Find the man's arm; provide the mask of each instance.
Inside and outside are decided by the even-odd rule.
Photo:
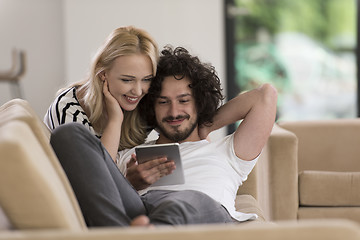
[[[243,93],[232,99],[219,108],[211,126],[207,127],[201,127],[199,133],[201,138],[205,139],[209,133],[220,128],[240,120],[243,120],[235,134],[235,143],[234,143],[236,155],[242,159],[249,160],[254,159],[260,152],[267,140],[271,131],[275,118],[276,113],[277,93],[276,89],[269,84],[265,84],[257,88]]]
[[[234,149],[237,156],[244,160],[251,160],[259,155],[266,143],[273,127],[276,115],[277,95],[276,89],[271,84],[264,84],[258,88],[241,94],[242,97],[238,104],[231,104],[232,109],[227,110],[231,112],[236,113],[237,117],[243,116],[243,120],[237,129],[234,135]],[[234,101],[239,100],[235,98]]]

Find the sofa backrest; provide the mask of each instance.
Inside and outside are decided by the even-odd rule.
[[[38,117],[25,100],[14,99],[0,107],[0,204],[15,229],[51,228],[84,229],[86,226],[76,199],[68,180],[49,143],[50,132]]]
[[[322,120],[303,121],[285,122],[279,123],[279,126],[292,132],[298,137],[298,172],[306,170],[335,171],[360,171],[360,149],[359,145],[360,141],[360,118],[356,119],[344,119]]]

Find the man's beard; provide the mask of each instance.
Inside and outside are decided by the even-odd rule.
[[[174,142],[181,142],[188,138],[194,130],[198,124],[196,119],[196,121],[192,122],[190,122],[190,126],[184,130],[182,131],[178,130],[179,126],[175,126],[171,128],[175,131],[171,132],[167,131],[163,126],[162,124],[158,124],[158,129],[165,137]],[[163,119],[162,122],[166,122],[166,120],[180,119],[184,118],[186,119],[190,119],[190,116],[188,115],[184,116],[177,116],[176,118],[172,117],[168,117]]]

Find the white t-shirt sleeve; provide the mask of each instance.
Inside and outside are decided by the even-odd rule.
[[[237,157],[234,148],[234,134],[233,134],[226,136],[224,139],[219,142],[219,144],[226,144],[222,148],[218,148],[224,150],[226,154],[228,162],[232,167],[238,174],[240,177],[242,182],[244,182],[247,178],[247,177],[255,166],[260,155],[255,158],[255,159],[248,161],[241,159]]]

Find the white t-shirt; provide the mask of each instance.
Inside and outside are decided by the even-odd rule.
[[[185,142],[180,144],[180,150],[184,172],[185,180],[185,184],[153,187],[150,187],[143,191],[138,192],[143,195],[146,191],[153,190],[196,190],[206,194],[223,205],[234,219],[240,221],[244,221],[257,218],[256,214],[249,214],[237,212],[235,208],[235,200],[238,188],[246,180],[248,175],[256,164],[258,158],[251,161],[245,161],[237,157],[234,152],[233,141],[234,135],[232,134],[220,140],[209,142],[205,140],[194,142]],[[129,160],[132,153],[134,153],[134,147],[133,149],[120,151],[118,154],[119,163],[118,164],[119,169],[124,173],[126,172],[126,164]],[[154,144],[154,141],[145,144]]]

